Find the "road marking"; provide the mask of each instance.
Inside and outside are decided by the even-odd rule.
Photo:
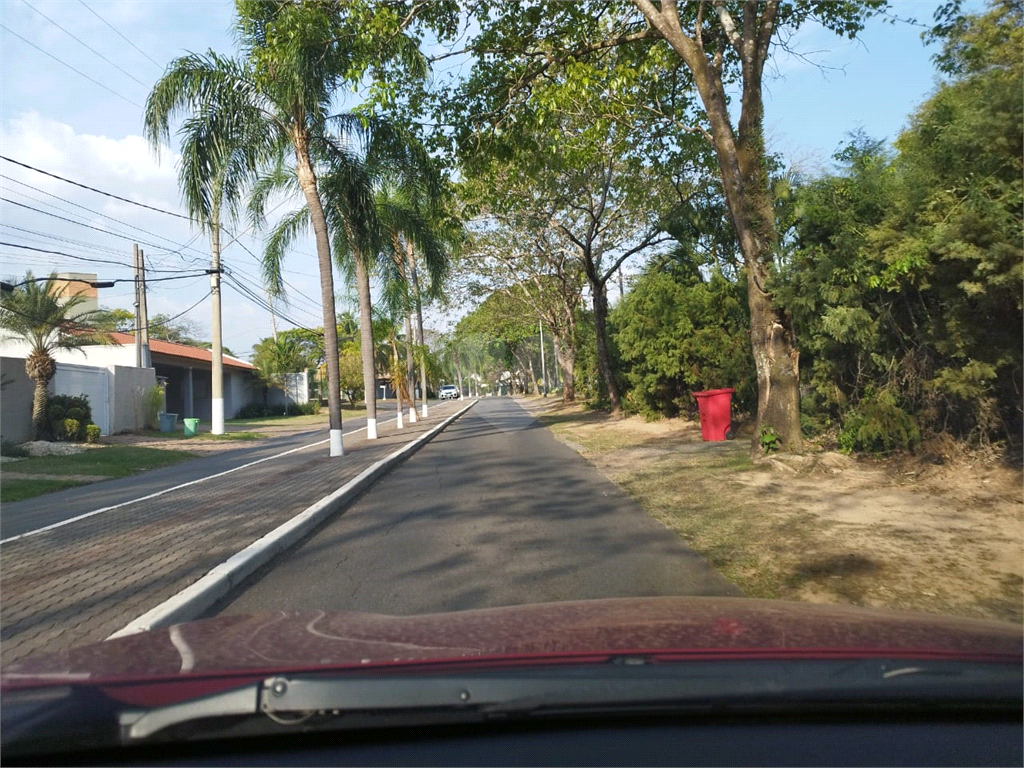
[[[331,438],[328,438],[277,454],[259,459],[230,469],[181,484],[134,499],[98,509],[5,539],[0,539],[0,545],[6,544],[64,526],[103,513],[115,510],[129,505],[159,497],[165,494],[220,477],[271,460],[292,454],[313,447],[328,443]],[[342,434],[346,436],[355,434],[366,429],[365,426]]]

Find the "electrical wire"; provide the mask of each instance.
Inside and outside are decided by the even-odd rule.
[[[28,164],[0,154],[0,159],[7,161],[25,168],[99,194],[150,210],[183,219],[192,222],[189,216],[137,202],[66,178],[50,172],[40,169]]]
[[[136,225],[132,224],[74,202],[63,197],[49,192],[1,173],[0,178],[10,181],[25,187],[96,215],[110,220],[127,227],[149,235],[163,239],[177,246],[181,250],[190,250],[201,253],[197,250],[189,246],[198,238],[199,234],[193,236],[189,242],[184,244],[179,243],[172,239],[160,234],[152,232]],[[41,203],[52,205],[15,190],[9,190]],[[181,251],[172,251],[177,254]],[[59,210],[63,210],[54,205]]]
[[[159,68],[163,70],[163,66],[156,61],[143,50],[136,45],[132,40],[127,37],[89,6],[83,0],[79,0],[80,4],[88,10],[138,52]]]
[[[145,108],[141,105],[82,72],[66,62],[50,53],[9,28],[0,22],[0,28],[13,35],[50,58],[54,60],[117,97],[140,109]]]
[[[72,219],[1,196],[0,201],[2,201],[70,223],[98,231],[102,233],[123,239],[130,242],[139,243],[157,249],[157,251],[165,253],[180,253],[177,251],[172,251],[158,244],[143,240],[137,237],[120,233],[113,231],[104,229],[79,221]]]
[[[92,258],[74,254],[70,254],[65,252],[38,248],[21,244],[5,242],[0,242],[0,246],[4,246],[22,249],[42,253],[54,254],[65,257],[88,262],[97,263],[110,264],[131,270],[132,265],[122,262],[105,259]],[[147,271],[158,273],[171,273],[178,274],[182,270],[171,270],[151,268]]]
[[[33,6],[26,0],[22,0],[22,3],[41,16],[56,27],[119,71],[143,87],[149,89],[148,85],[132,75],[98,51],[90,46],[58,23]]]

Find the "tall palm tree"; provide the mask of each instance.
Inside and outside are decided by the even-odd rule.
[[[173,61],[146,101],[145,130],[151,142],[169,142],[170,122],[180,114],[188,115],[181,131],[191,139],[182,158],[185,201],[198,207],[204,222],[214,213],[214,179],[222,179],[220,191],[230,203],[239,199],[261,171],[292,157],[291,171],[306,202],[308,221],[314,232],[320,273],[330,426],[330,456],[342,455],[338,348],[330,235],[320,193],[315,162],[316,148],[324,135],[335,90],[345,81],[351,81],[362,54],[334,5],[316,3],[237,2],[236,35],[243,52],[239,58],[221,56],[212,51],[203,55],[190,53]],[[424,66],[409,38],[399,33],[387,39],[393,50],[379,55],[404,55],[411,67]],[[271,269],[268,284],[274,293],[282,293],[279,266],[275,277]]]
[[[386,120],[339,114],[327,122],[334,134],[321,136],[316,149],[325,171],[318,177],[327,225],[331,235],[335,260],[356,287],[359,307],[360,340],[367,411],[367,437],[377,438],[373,317],[370,284],[372,274],[380,276],[389,310],[393,315],[408,295],[405,285],[404,254],[397,260],[394,245],[397,234],[422,248],[432,277],[431,284],[439,289],[449,266],[448,254],[420,211],[402,200],[439,194],[439,176],[424,148],[409,135]],[[282,258],[290,244],[309,222],[309,206],[283,216],[268,237],[264,258],[265,279],[272,284],[280,279]],[[272,193],[286,190],[295,185],[291,177],[277,168],[263,176],[256,185],[249,205],[259,210]]]
[[[5,332],[5,336],[19,338],[28,343],[31,349],[25,361],[26,374],[35,382],[32,413],[33,439],[41,439],[47,432],[46,412],[48,384],[56,374],[56,363],[52,356],[55,350],[81,350],[83,346],[109,343],[110,337],[98,328],[104,317],[97,311],[75,312],[87,299],[80,293],[67,297],[61,295],[56,275],[52,274],[44,281],[37,281],[29,271],[22,285],[0,295],[0,326]]]

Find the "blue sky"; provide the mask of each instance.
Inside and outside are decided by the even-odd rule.
[[[5,0],[0,5],[0,153],[76,181],[160,208],[181,212],[172,148],[156,156],[141,138],[142,103],[167,62],[186,51],[232,50],[232,3],[217,0]],[[788,45],[802,57],[777,50],[765,84],[768,146],[808,173],[829,169],[831,155],[849,132],[862,127],[870,136],[894,140],[915,107],[931,93],[937,81],[929,50],[920,40],[921,27],[875,21],[854,41],[843,40],[822,29],[805,28]],[[103,197],[5,162],[0,162],[2,197],[129,237],[118,237],[5,202],[0,207],[3,240],[130,264],[131,237],[146,239],[148,261],[159,269],[194,269],[208,259],[207,240],[184,221]],[[183,314],[206,335],[209,325],[208,277],[152,284],[149,299],[150,313]],[[293,287],[290,304],[279,311],[307,327],[321,325],[316,261],[311,240],[296,248],[286,264]],[[225,289],[225,344],[244,357],[271,329],[270,313],[232,288]],[[0,274],[7,276],[51,270],[89,271],[81,261],[0,247]],[[234,244],[225,251],[225,261],[239,281],[260,293],[256,259]],[[901,17],[913,16],[927,25],[937,4],[929,0],[895,2],[892,9]],[[101,305],[131,308],[131,288],[102,289]],[[130,276],[128,267],[95,263],[100,280]],[[261,250],[259,239],[244,234],[239,240],[255,254]],[[443,330],[446,318],[434,317],[429,324]],[[291,325],[279,317],[279,329]]]

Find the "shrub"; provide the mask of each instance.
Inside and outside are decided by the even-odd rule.
[[[85,442],[93,444],[98,443],[101,433],[101,428],[95,424],[88,424],[85,429]]]
[[[146,389],[144,394],[145,420],[144,426],[148,429],[157,429],[159,425],[159,414],[164,405],[165,386],[159,383],[154,386]]]
[[[249,403],[238,411],[237,418],[249,419],[263,417],[269,415],[267,407],[259,403]]]
[[[12,441],[5,440],[0,443],[0,456],[19,458],[26,458],[30,455],[27,450],[21,445],[12,442]]]
[[[916,419],[896,405],[895,400],[891,394],[884,391],[863,401],[847,415],[843,428],[839,435],[840,450],[845,453],[860,452],[879,454],[900,450],[913,450],[921,441],[920,430]]]
[[[781,437],[771,425],[767,425],[762,428],[759,437],[759,443],[762,449],[766,453],[772,453],[778,451],[781,443]]]
[[[81,428],[81,423],[76,419],[68,418],[63,420],[63,429],[66,439],[70,441],[77,441],[79,438],[79,432]]]
[[[319,413],[319,404],[315,402],[309,402],[300,404],[294,403],[288,405],[286,412],[288,416],[309,415],[315,415]]]
[[[52,437],[57,440],[81,440],[85,438],[84,426],[92,422],[92,412],[87,395],[54,395],[49,397],[46,410],[47,420],[51,427]],[[67,422],[76,422],[75,430],[68,430]]]

